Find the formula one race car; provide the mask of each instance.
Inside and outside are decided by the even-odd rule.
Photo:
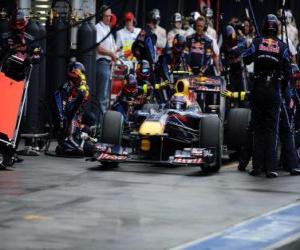
[[[177,165],[196,166],[201,167],[203,171],[210,172],[216,172],[220,169],[221,163],[221,147],[222,143],[221,122],[217,114],[203,114],[195,101],[184,108],[172,106],[157,110],[155,105],[148,104],[141,110],[137,111],[136,116],[138,130],[124,133],[123,127],[124,123],[123,117],[119,112],[113,111],[108,111],[104,116],[102,127],[102,131],[101,144],[95,158],[103,165],[108,166],[116,166],[121,162],[140,162]],[[182,95],[178,94],[179,98]]]
[[[233,147],[229,146],[227,148],[237,151],[240,146],[243,145],[246,134],[249,118],[249,112],[244,109],[233,109],[228,111],[225,120],[225,106],[222,102],[220,91],[223,86],[219,78],[202,78],[200,79],[196,78],[190,79],[182,79],[177,82],[175,86],[175,93],[164,108],[159,108],[157,104],[145,104],[143,108],[135,112],[134,119],[134,126],[125,126],[124,117],[119,113],[115,111],[109,111],[105,114],[102,125],[102,131],[101,144],[98,151],[95,156],[95,159],[105,166],[116,166],[121,162],[133,162],[158,163],[176,165],[197,166],[206,172],[216,172],[220,169],[223,150],[223,136],[229,134],[234,140]],[[183,107],[171,104],[174,96],[179,98],[187,98],[187,105]],[[225,132],[223,126],[224,121],[229,123]],[[200,98],[204,98],[204,103],[198,103]],[[209,94],[211,94],[212,99],[208,99]]]

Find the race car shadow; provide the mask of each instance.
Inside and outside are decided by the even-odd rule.
[[[168,175],[178,175],[194,177],[205,177],[213,175],[215,174],[210,173],[206,173],[201,171],[203,170],[196,168],[191,168],[180,166],[174,166],[166,164],[147,165],[135,164],[126,165],[124,164],[119,165],[121,166],[115,167],[109,167],[101,165],[91,167],[87,168],[87,170],[92,171],[98,171],[102,172],[109,171],[118,172],[137,173],[157,175],[161,174]]]
[[[212,176],[218,173],[208,173],[201,171],[203,170],[198,170],[200,171],[194,173],[188,174],[185,176],[196,177],[205,177]]]
[[[0,171],[13,171],[16,169],[11,167],[9,168],[5,167],[7,168],[2,168],[1,166]]]
[[[113,170],[118,169],[118,167],[109,167],[101,165],[97,165],[99,166],[95,166],[87,168],[89,171],[115,171]]]

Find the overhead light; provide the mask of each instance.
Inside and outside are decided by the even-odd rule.
[[[41,8],[46,9],[50,8],[50,5],[35,5],[36,8]]]

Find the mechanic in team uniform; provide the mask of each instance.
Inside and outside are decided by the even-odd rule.
[[[134,74],[128,74],[125,78],[125,82],[121,92],[112,106],[112,109],[119,112],[123,115],[125,123],[133,121],[134,117],[131,117],[135,111],[141,109],[147,100],[147,99],[151,94],[151,87],[145,77],[142,81],[140,73],[139,75],[139,83]],[[143,69],[147,68],[147,61],[142,61],[140,66],[141,68],[141,73],[145,75],[147,74],[146,72],[142,73]]]
[[[227,66],[228,70],[229,78],[229,82],[228,89],[233,92],[239,92],[247,90],[245,85],[244,87],[243,70],[241,57],[239,54],[235,53],[232,52],[232,48],[233,48],[239,44],[244,43],[245,41],[242,37],[238,36],[234,28],[230,25],[229,24],[226,28],[225,35],[225,40],[223,44],[222,51],[224,53],[225,59],[224,64]]]
[[[160,87],[160,94],[162,99],[161,102],[166,103],[171,95],[171,88],[170,84],[175,84],[179,77],[172,73],[181,72],[185,74],[190,72],[190,68],[187,62],[188,61],[187,54],[185,51],[186,45],[186,38],[182,35],[178,34],[174,36],[172,48],[167,50],[165,54],[160,56],[157,63],[155,67],[155,71],[156,83],[161,82]]]
[[[158,55],[158,56],[164,53],[165,48],[167,44],[167,35],[166,30],[159,25],[160,21],[160,13],[159,9],[154,9],[150,11],[149,11],[147,15],[147,24],[146,29],[148,33],[148,30],[155,34],[157,38],[155,45],[156,45],[156,51]]]
[[[77,132],[77,130],[80,126],[80,120],[79,115],[83,114],[81,109],[83,104],[87,102],[89,98],[89,88],[86,82],[85,71],[85,67],[79,62],[71,62],[68,67],[68,81],[62,85],[59,89],[55,94],[55,98],[58,111],[60,131],[60,134],[58,140],[58,145],[55,152],[59,155],[81,155],[83,154],[82,150],[79,145],[74,136]]]
[[[207,27],[206,21],[204,17],[199,17],[195,22],[195,27],[196,33],[188,37],[187,38],[187,46],[189,50],[189,64],[192,70],[195,75],[201,74],[210,75],[214,75],[213,63],[215,65],[216,71],[218,75],[220,74],[219,53],[219,49],[215,41],[205,34]]]
[[[6,76],[18,81],[23,80],[26,78],[30,64],[38,62],[40,57],[40,49],[39,44],[35,42],[33,37],[27,33],[25,31],[28,21],[22,11],[16,10],[12,15],[10,31],[6,33],[1,34],[0,39],[0,63],[2,66],[2,72],[4,72]],[[16,146],[15,148],[10,148],[0,142],[0,149],[3,154],[3,161],[0,168],[11,167],[16,162],[20,162],[24,160],[20,158],[16,153],[16,149],[18,145],[20,139],[18,135]],[[15,67],[8,58],[10,58],[12,55],[17,57],[24,62],[21,66]]]
[[[139,61],[145,60],[149,62],[150,68],[151,80],[150,78],[151,84],[154,84],[154,73],[153,75],[154,70],[154,66],[157,60],[156,47],[155,47],[157,36],[148,29],[145,30],[141,30],[136,39],[132,45],[132,52],[135,58]]]
[[[294,117],[295,126],[295,130],[298,131],[300,128],[300,72],[299,68],[297,64],[292,64],[292,79],[291,83],[292,91],[292,99],[294,102],[294,107],[296,110]]]
[[[2,71],[10,77],[17,80],[23,80],[25,77],[24,72],[18,72],[9,67],[11,66],[6,64],[6,60],[9,56],[14,55],[21,59],[25,61],[24,65],[27,66],[31,63],[35,63],[39,61],[40,55],[40,48],[38,43],[34,41],[34,37],[27,33],[25,31],[28,21],[22,11],[18,10],[12,15],[11,26],[10,31],[1,35],[0,40],[0,61],[2,65]]]
[[[181,111],[185,111],[187,109],[188,105],[188,101],[185,95],[181,93],[176,93],[170,98],[170,102],[169,105],[171,109],[173,109]]]
[[[281,108],[279,124],[279,137],[281,145],[280,164],[282,168],[286,171],[290,172],[291,175],[300,175],[299,159],[297,155],[294,135],[292,130],[292,126],[291,122],[293,119],[291,115],[290,106],[291,98],[296,98],[293,96],[289,96],[287,92],[281,104]],[[241,148],[239,161],[238,170],[245,171],[253,155],[253,121],[251,116],[248,127],[247,126],[246,143]],[[235,99],[239,99],[242,101],[249,99],[250,95],[250,91],[233,92],[226,90],[221,93],[224,97]]]
[[[287,84],[290,79],[290,64],[288,46],[282,42],[277,38],[278,24],[278,18],[274,15],[270,14],[266,16],[263,26],[263,35],[254,39],[250,47],[242,55],[246,64],[248,64],[254,61],[254,65],[255,79],[251,95],[254,137],[253,154],[253,168],[248,174],[255,176],[260,175],[264,170],[266,173],[266,177],[273,178],[277,177],[278,173],[274,170],[277,164],[277,156],[276,151],[279,125],[280,109],[282,101],[282,89],[288,87]]]
[[[162,78],[163,81],[174,82],[176,82],[176,80],[171,80],[172,72],[177,71],[187,71],[187,73],[190,69],[188,62],[187,53],[185,52],[186,44],[186,40],[184,36],[179,34],[176,34],[173,41],[172,49],[168,50],[168,53],[164,53],[166,54],[160,56],[158,61],[156,65],[156,72],[159,78]]]

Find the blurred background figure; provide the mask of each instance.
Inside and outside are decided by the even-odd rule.
[[[119,55],[131,60],[133,59],[133,55],[131,49],[132,45],[139,33],[140,33],[141,29],[135,27],[135,18],[133,13],[131,12],[126,12],[124,15],[124,28],[121,29],[117,31],[116,38],[116,44],[117,48],[119,51]]]
[[[299,43],[299,35],[298,30],[295,23],[293,15],[291,11],[292,10],[287,10],[285,15],[286,17],[287,24],[287,28],[288,36],[291,41],[293,44],[296,49]]]
[[[239,54],[234,52],[233,48],[234,48],[239,44],[244,42],[245,41],[243,37],[242,36],[238,36],[234,28],[230,25],[229,24],[226,28],[226,29],[223,46],[222,47],[222,52],[223,52],[225,56],[225,60],[224,64],[228,70],[229,78],[229,84],[227,88],[231,91],[236,92],[245,91],[245,86],[243,86],[243,69],[241,57]]]
[[[196,20],[201,16],[199,12],[195,11],[193,13],[192,11],[189,17],[189,26],[187,30],[186,31],[185,36],[187,37],[195,33],[194,25]]]
[[[292,63],[296,63],[296,59],[297,51],[290,38],[289,36],[287,40],[285,29],[286,28],[282,27],[282,23],[283,22],[279,21],[278,26],[278,30],[277,37],[285,43],[287,43],[289,48],[290,55],[291,59],[290,57]]]
[[[244,38],[245,38],[247,45],[248,48],[250,44],[251,44],[255,36],[255,29],[250,18],[246,17],[245,17],[243,21],[243,23],[242,28],[243,26],[242,33]]]
[[[217,38],[217,33],[215,29],[214,30],[213,17],[213,10],[210,8],[206,8],[205,11],[205,15],[207,23],[207,31],[206,31],[208,35],[216,40],[217,40],[218,36]]]
[[[162,54],[167,44],[167,37],[166,30],[160,26],[159,26],[161,15],[160,17],[160,12],[158,9],[154,9],[150,11],[147,16],[147,28],[148,28],[155,34],[157,38],[156,43],[156,48],[158,56]]]
[[[250,18],[246,17],[245,17],[243,21],[242,30],[242,36],[245,40],[246,46],[249,47],[255,37],[255,28]],[[252,77],[254,72],[254,63],[250,63],[252,64],[246,65],[248,76]]]
[[[185,35],[185,31],[182,28],[182,15],[179,13],[177,12],[173,14],[172,19],[172,23],[171,21],[172,27],[172,28],[168,33],[167,35],[168,47],[172,47],[174,38],[177,34],[184,35]]]

